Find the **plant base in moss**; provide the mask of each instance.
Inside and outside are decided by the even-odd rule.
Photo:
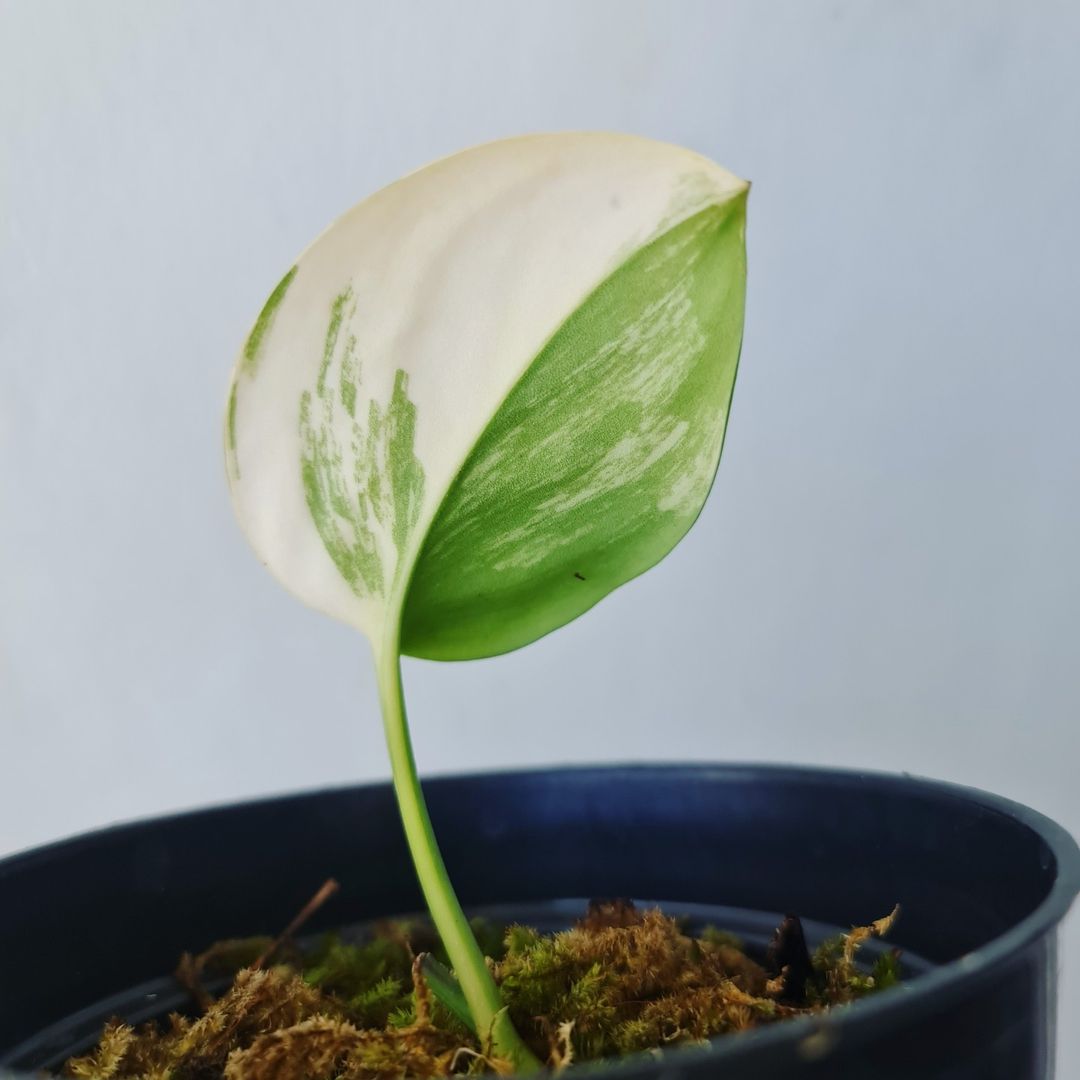
[[[133,1028],[115,1020],[108,1025],[93,1053],[68,1061],[63,1072],[79,1080],[211,1080],[389,1080],[512,1071],[493,1051],[490,1033],[475,1031],[438,940],[425,922],[385,922],[354,943],[333,935],[310,947],[261,938],[219,943],[198,957],[184,957],[177,976],[191,991],[199,1013]],[[537,1057],[556,1070],[600,1058],[652,1052],[835,1008],[896,983],[899,953],[882,954],[871,972],[856,964],[856,950],[869,936],[886,934],[896,914],[828,941],[810,955],[798,919],[785,918],[762,962],[752,958],[730,934],[710,928],[692,937],[679,921],[654,910],[640,912],[627,901],[595,902],[574,928],[547,936],[520,925],[473,924],[514,1023]],[[204,987],[228,979],[216,998]],[[272,948],[272,967],[263,963]]]

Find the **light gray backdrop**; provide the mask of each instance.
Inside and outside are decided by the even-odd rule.
[[[352,202],[431,158],[495,136],[545,129],[616,128],[688,144],[751,179],[749,310],[742,369],[719,482],[696,530],[666,563],[560,633],[505,659],[455,666],[409,663],[406,672],[419,760],[426,772],[554,762],[675,758],[766,759],[908,770],[992,789],[1039,807],[1079,832],[1080,603],[1077,404],[1080,400],[1078,7],[1066,3],[624,2],[504,3],[26,3],[0,4],[0,724],[0,852],[119,819],[277,791],[388,775],[365,648],[353,633],[299,607],[257,566],[230,517],[220,453],[221,408],[231,359],[262,300],[305,243]],[[1080,923],[1066,934],[1067,1010],[1080,1011]],[[1068,1034],[1062,1076],[1080,1076],[1080,1034]]]

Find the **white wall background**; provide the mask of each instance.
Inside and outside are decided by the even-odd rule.
[[[547,762],[671,758],[775,759],[914,771],[989,788],[1039,807],[1079,833],[1080,472],[1077,253],[1080,249],[1080,8],[1056,3],[850,2],[275,3],[27,1],[0,5],[0,852],[119,819],[262,793],[387,775],[370,669],[354,634],[298,607],[255,563],[230,516],[220,454],[220,417],[230,361],[262,300],[307,241],[359,197],[431,158],[492,137],[539,129],[615,128],[688,144],[752,179],[749,312],[742,371],[720,479],[698,528],[666,563],[560,633],[505,659],[459,666],[407,665],[419,761],[427,772]],[[1080,1011],[1080,921],[1066,933],[1066,1015]],[[1080,1032],[1063,1049],[1062,1077],[1080,1076]]]

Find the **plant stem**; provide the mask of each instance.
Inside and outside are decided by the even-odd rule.
[[[542,1066],[518,1035],[505,1009],[497,987],[453,889],[436,840],[417,773],[405,710],[396,635],[390,635],[375,657],[383,718],[390,758],[395,793],[412,859],[430,915],[442,940],[482,1040],[489,1033],[494,1053],[512,1062],[517,1073],[536,1071]]]

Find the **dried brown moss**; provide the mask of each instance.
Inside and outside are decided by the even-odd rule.
[[[386,923],[360,944],[330,937],[305,952],[288,943],[276,953],[276,966],[263,970],[252,966],[267,953],[268,939],[221,943],[198,957],[183,957],[178,975],[202,1010],[197,1017],[170,1016],[166,1022],[136,1028],[110,1021],[93,1053],[67,1061],[64,1072],[76,1080],[407,1080],[507,1070],[456,1013],[444,979],[429,984],[419,950],[440,950],[425,924]],[[871,973],[857,964],[857,949],[867,938],[888,933],[896,914],[826,943],[810,957],[797,920],[786,919],[762,963],[747,955],[730,936],[713,930],[690,936],[677,921],[656,911],[639,912],[628,902],[594,903],[577,927],[549,936],[519,925],[495,932],[489,924],[476,926],[515,1024],[540,1058],[556,1069],[592,1060],[696,1042],[849,1002],[896,982],[897,955],[884,953]],[[230,968],[235,972],[230,988],[216,1001],[203,987],[203,978]]]

